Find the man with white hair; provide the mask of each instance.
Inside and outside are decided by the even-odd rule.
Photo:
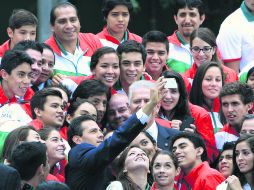
[[[132,113],[136,112],[150,101],[150,89],[154,88],[154,83],[150,81],[145,80],[141,80],[133,83],[132,84],[129,88],[129,99],[130,109]],[[148,122],[147,123],[146,129],[149,134],[154,138],[157,143],[158,147],[164,150],[169,150],[169,143],[172,137],[177,134],[179,133],[179,131],[175,129],[169,128],[164,127],[155,122],[155,117],[157,114],[159,109],[159,105],[156,105],[158,106],[154,108],[152,116]]]

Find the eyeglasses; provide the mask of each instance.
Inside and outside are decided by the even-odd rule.
[[[203,53],[206,54],[211,52],[212,48],[213,47],[208,46],[204,46],[202,49],[197,46],[193,46],[195,47],[190,48],[192,52],[197,54],[200,53],[201,49]]]

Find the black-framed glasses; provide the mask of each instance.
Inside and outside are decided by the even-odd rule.
[[[190,48],[192,52],[197,54],[200,53],[201,50],[204,54],[210,53],[213,48],[210,46],[205,46],[202,48],[197,47],[199,46],[195,46],[191,48]]]

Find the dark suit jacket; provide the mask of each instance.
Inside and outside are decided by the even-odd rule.
[[[108,179],[107,170],[109,165],[117,156],[120,153],[129,145],[145,126],[140,123],[135,114],[134,114],[124,122],[122,126],[115,130],[115,131],[111,137],[105,140],[97,147],[87,143],[84,143],[77,145],[70,150],[69,155],[69,162],[66,168],[66,182],[69,187],[73,190],[105,190],[111,179]]]
[[[1,177],[0,184],[0,190],[21,190],[21,183],[20,176],[16,169],[12,168],[12,167],[1,164],[0,165],[0,179]]]
[[[170,151],[172,150],[169,150],[170,141],[173,136],[179,133],[179,131],[175,129],[164,127],[160,125],[157,122],[156,124],[158,128],[157,145],[160,149]]]

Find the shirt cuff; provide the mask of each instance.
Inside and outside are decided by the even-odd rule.
[[[150,117],[151,116],[146,115],[141,108],[137,113],[136,111],[136,115],[137,117],[143,125],[146,124]]]

